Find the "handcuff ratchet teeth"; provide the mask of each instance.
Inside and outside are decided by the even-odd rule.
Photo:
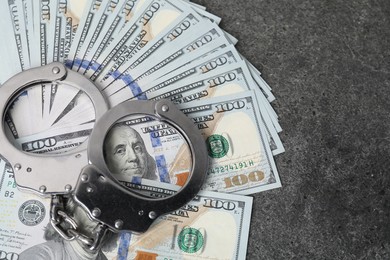
[[[206,176],[208,164],[207,150],[203,139],[191,120],[187,117],[170,102],[165,100],[155,101],[127,101],[109,109],[106,100],[94,84],[83,76],[66,68],[62,63],[51,63],[51,64],[19,73],[3,84],[0,89],[0,110],[2,114],[0,137],[2,144],[0,148],[0,154],[6,158],[13,167],[15,180],[20,189],[37,193],[42,196],[52,196],[52,226],[59,228],[58,233],[63,232],[58,224],[59,219],[70,224],[72,231],[78,227],[55,205],[57,200],[63,196],[72,196],[88,213],[90,218],[98,222],[103,226],[100,232],[104,233],[106,229],[116,232],[122,230],[127,230],[144,233],[158,216],[178,209],[190,201],[199,191]],[[172,125],[181,135],[189,145],[192,162],[191,172],[185,185],[173,195],[163,198],[150,198],[130,190],[118,182],[112,175],[105,162],[103,149],[105,137],[112,126],[119,120],[127,116],[134,115],[148,116]],[[89,96],[95,108],[96,123],[88,140],[73,150],[63,154],[48,155],[23,152],[14,146],[9,140],[5,132],[4,120],[10,104],[18,93],[34,85],[42,83],[54,83],[59,82],[78,88]],[[84,238],[88,247],[96,248],[96,241],[91,245],[91,240]],[[74,232],[68,232],[62,237],[71,235],[70,240],[78,235]],[[97,240],[102,240],[99,235]]]

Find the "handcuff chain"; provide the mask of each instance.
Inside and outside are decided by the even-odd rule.
[[[95,250],[96,246],[96,242],[101,240],[100,236],[100,232],[97,233],[97,237],[94,239],[87,236],[77,231],[78,226],[75,220],[67,214],[64,210],[64,204],[61,196],[57,195],[53,195],[51,205],[51,219],[50,223],[57,233],[64,239],[68,241],[77,240],[79,241],[90,250]],[[67,228],[63,227],[65,222],[71,227]]]

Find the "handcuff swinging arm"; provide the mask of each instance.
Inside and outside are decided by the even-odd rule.
[[[1,122],[0,139],[2,143],[0,147],[0,152],[9,162],[14,170],[15,181],[20,189],[37,193],[42,196],[49,196],[57,194],[69,194],[74,188],[81,170],[84,166],[88,164],[87,150],[87,142],[85,142],[71,151],[65,154],[50,155],[29,153],[21,151],[11,143],[5,133],[5,117],[9,107],[18,94],[30,87],[40,83],[59,83],[72,86],[85,92],[90,98],[95,108],[95,116],[97,121],[109,108],[106,101],[94,84],[83,76],[73,71],[68,71],[62,63],[55,62],[45,66],[24,71],[16,75],[3,84],[0,89],[0,111],[2,114]]]
[[[130,230],[137,232],[144,232],[158,216],[177,209],[189,202],[200,190],[206,175],[208,164],[207,152],[204,141],[192,122],[170,102],[165,100],[157,101],[127,101],[107,111],[108,107],[104,98],[93,83],[81,75],[72,71],[67,71],[63,64],[57,62],[38,68],[28,70],[18,74],[6,82],[0,89],[0,110],[2,114],[2,127],[0,133],[1,146],[0,153],[5,156],[14,168],[16,182],[19,188],[35,192],[44,196],[72,195],[78,203],[88,211],[91,218],[107,226],[113,231]],[[123,186],[112,176],[105,163],[103,152],[103,143],[107,133],[116,121],[127,116],[140,114],[147,115],[169,123],[182,135],[189,145],[192,158],[192,170],[186,184],[174,195],[166,198],[158,199],[147,198],[130,191]],[[73,86],[85,92],[90,98],[94,106],[97,121],[88,142],[88,147],[86,142],[66,154],[50,155],[26,153],[15,148],[8,139],[5,133],[5,116],[9,105],[16,94],[37,83],[54,83],[59,82]],[[58,211],[54,210],[52,220],[54,225],[60,227],[57,222],[59,218]],[[66,222],[66,216],[60,216]],[[115,208],[115,214],[111,213]]]
[[[75,198],[83,204],[92,213],[92,217],[106,224],[113,230],[131,230],[137,232],[144,232],[158,216],[178,209],[190,201],[199,191],[205,179],[208,165],[208,156],[204,140],[195,127],[193,122],[170,102],[166,100],[158,101],[127,101],[109,110],[97,123],[90,137],[90,142],[88,148],[88,154],[91,165],[84,168],[75,191]],[[114,178],[106,165],[103,150],[105,137],[115,122],[130,115],[136,115],[149,116],[172,125],[183,137],[189,146],[192,158],[192,169],[186,184],[175,194],[166,198],[152,199],[140,195],[127,189]],[[111,214],[114,207],[116,214]]]

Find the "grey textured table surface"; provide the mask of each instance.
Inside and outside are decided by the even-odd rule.
[[[343,1],[339,0],[282,0],[278,1],[260,0],[247,1],[227,0],[197,0],[193,2],[206,6],[209,11],[223,18],[220,26],[239,39],[238,50],[262,71],[264,79],[271,85],[277,100],[272,104],[280,117],[280,122],[284,130],[281,137],[286,149],[285,153],[276,157],[277,166],[283,183],[283,188],[254,195],[254,203],[247,259],[390,259],[390,121],[390,0]]]

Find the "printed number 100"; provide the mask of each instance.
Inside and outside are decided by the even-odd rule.
[[[240,186],[245,185],[251,182],[253,183],[262,181],[265,177],[265,174],[261,171],[257,171],[247,174],[243,174],[237,175],[233,177],[228,177],[224,179],[226,187],[224,188],[231,188],[235,186]]]

